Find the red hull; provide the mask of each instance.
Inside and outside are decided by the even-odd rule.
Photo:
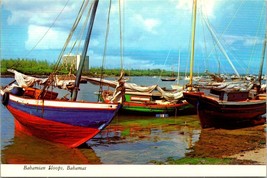
[[[74,126],[62,123],[46,120],[20,111],[8,106],[9,111],[12,113],[15,118],[15,128],[17,131],[21,131],[29,135],[31,135],[53,142],[63,144],[69,147],[77,147],[88,140],[95,136],[100,131],[99,129]],[[61,134],[64,133],[64,135]]]

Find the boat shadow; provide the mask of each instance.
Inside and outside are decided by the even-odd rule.
[[[237,122],[228,121],[228,122],[225,120],[220,121],[216,121],[216,125],[215,122],[213,128],[218,129],[225,129],[232,130],[246,128],[252,127],[260,125],[266,124],[266,116],[264,116],[266,115],[262,116],[254,120],[243,121]]]
[[[23,133],[16,131],[13,139],[11,142],[11,144],[6,146],[2,149],[1,160],[3,164],[101,164],[101,161],[94,151],[91,147],[77,148],[69,148],[63,145],[54,143],[31,136],[26,135]]]

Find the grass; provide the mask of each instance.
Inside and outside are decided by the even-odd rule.
[[[146,128],[146,129],[153,128],[157,127],[164,128],[164,130],[176,130],[181,126],[187,126],[195,128],[200,128],[199,121],[194,118],[194,116],[175,116],[177,117],[171,116],[172,117],[163,118],[151,116],[152,117],[146,116],[147,117],[141,116],[121,116],[123,117],[118,117],[113,121],[109,127],[116,126],[121,127],[121,135],[123,136],[127,136],[131,133],[130,132],[131,129]]]
[[[175,159],[171,157],[169,157],[165,162],[152,160],[150,163],[161,165],[161,164],[176,165],[228,165],[232,163],[235,159],[227,158],[194,158],[188,157],[177,159]]]
[[[142,117],[141,115],[139,119],[138,116],[133,117],[135,118],[126,118],[128,119],[123,118],[119,118],[119,122],[118,122],[120,125],[128,127],[128,126],[137,125],[142,127],[146,127],[164,125],[182,125],[186,124],[190,126],[199,126],[199,121],[193,118],[186,116],[180,116],[164,118],[153,117]],[[116,124],[115,122],[114,124]]]
[[[130,129],[128,128],[126,129],[121,132],[121,136],[126,136],[130,135]]]

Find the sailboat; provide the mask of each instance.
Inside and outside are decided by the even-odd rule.
[[[267,112],[266,111],[266,91],[260,91],[261,83],[261,78],[259,81],[259,85],[253,84],[244,89],[240,89],[236,90],[235,88],[231,89],[223,88],[212,88],[207,91],[199,91],[199,88],[194,90],[192,82],[193,71],[194,57],[194,45],[195,35],[196,13],[197,2],[198,1],[194,0],[193,11],[193,17],[192,40],[191,51],[190,74],[190,81],[188,85],[188,91],[183,93],[185,99],[197,108],[197,113],[201,123],[202,128],[217,127],[238,127],[248,125],[262,124],[266,122],[266,118],[260,117]],[[265,36],[264,45],[262,59],[259,74],[261,76],[266,46],[266,34]],[[263,94],[265,97],[262,97]]]
[[[184,88],[185,87],[179,84],[180,78],[180,49],[179,51],[178,66],[177,80],[178,80],[176,84],[171,85],[171,88],[177,90],[178,91],[182,91]]]
[[[122,105],[120,113],[129,114],[152,115],[160,116],[160,117],[164,116],[173,115],[179,114],[183,112],[190,113],[196,110],[192,111],[193,106],[183,99],[183,95],[181,91],[177,91],[173,92],[164,90],[159,85],[142,86],[132,83],[128,82],[124,77],[123,65],[121,68],[121,73],[120,77],[116,80],[109,80],[105,79],[101,76],[100,78],[82,77],[93,84],[101,86],[101,90],[97,94],[99,95],[99,99],[107,103],[121,103]],[[121,64],[123,64],[122,59],[123,58],[122,35],[120,39],[121,51],[120,50],[121,58]],[[113,89],[107,88],[109,89],[102,90],[102,86],[107,86]],[[120,29],[120,35],[124,34],[123,33],[121,27]]]
[[[176,77],[174,77],[174,73],[172,69],[172,76],[170,77],[163,77],[162,76],[161,81],[176,81]]]
[[[185,114],[195,112],[192,106],[187,101],[183,99],[183,95],[182,91],[171,92],[163,90],[160,86],[156,85],[146,86],[141,86],[134,83],[125,82],[125,81],[121,82],[122,75],[117,81],[113,81],[105,79],[99,78],[83,77],[92,84],[106,86],[116,89],[112,90],[108,88],[108,89],[104,90],[99,94],[102,100],[108,103],[112,102],[117,103],[122,103],[122,107],[120,111],[125,114],[133,114],[152,115],[163,114],[174,115],[178,114],[185,113]],[[122,86],[124,89],[124,91],[121,90]]]
[[[48,90],[49,85],[55,84],[56,78],[55,80],[56,75],[53,72],[47,79],[41,79],[25,75],[15,70],[9,70],[15,74],[15,80],[5,87],[2,87],[0,91],[2,99],[2,103],[10,112],[14,117],[16,131],[20,131],[33,136],[70,147],[77,147],[92,138],[102,130],[110,123],[117,113],[121,105],[117,103],[104,103],[96,102],[78,101],[77,99],[82,71],[90,39],[98,4],[98,0],[94,0],[91,5],[90,11],[90,20],[88,24],[88,29],[84,43],[80,64],[75,77],[75,83],[70,85],[65,85],[65,88],[71,90],[72,98],[68,99],[65,97],[59,98],[58,93]],[[43,84],[43,88],[41,89],[34,88],[33,86],[38,84]],[[80,9],[85,9],[85,2]],[[76,27],[77,21],[74,23]]]

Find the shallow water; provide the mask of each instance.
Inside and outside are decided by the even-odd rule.
[[[2,163],[19,164],[96,164],[149,164],[153,161],[165,161],[168,157],[181,158],[185,156],[185,153],[189,152],[196,141],[198,141],[200,133],[200,126],[196,115],[184,116],[180,116],[164,118],[158,118],[155,116],[145,116],[119,115],[115,118],[110,125],[93,139],[89,141],[81,147],[73,149],[66,148],[65,146],[54,144],[37,138],[24,135],[20,133],[15,133],[13,117],[2,104],[1,107],[1,137]],[[97,101],[97,96],[93,93],[98,91],[98,86],[94,86],[89,84],[82,84],[78,99],[94,101]],[[170,88],[170,85],[177,82],[161,82],[158,78],[146,77],[132,77],[129,82],[135,82],[142,85],[149,83],[154,84],[158,84],[162,87]],[[4,85],[13,80],[10,78],[1,78],[1,85]],[[63,95],[66,93],[60,93]]]

